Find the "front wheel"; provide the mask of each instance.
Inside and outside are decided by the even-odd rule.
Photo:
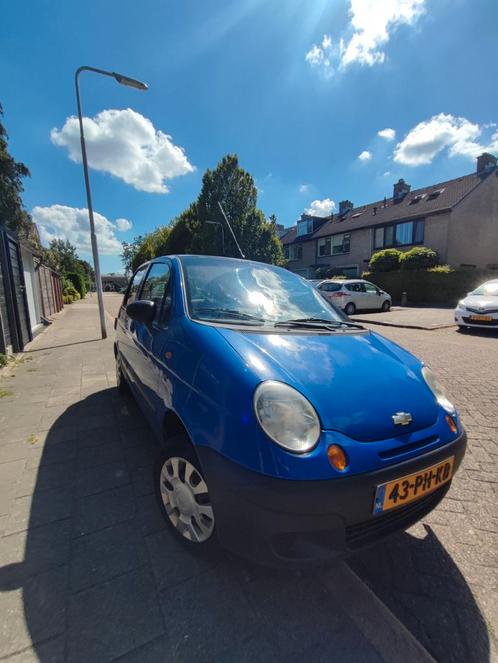
[[[346,305],[345,309],[345,313],[349,316],[355,313],[356,309],[356,307],[354,303],[352,302],[350,302]]]
[[[168,523],[183,541],[196,546],[205,546],[214,538],[215,518],[207,484],[194,451],[189,441],[185,440],[181,437],[171,441],[157,462],[155,482],[159,505]]]
[[[391,307],[391,303],[389,300],[385,300],[383,303],[381,308],[382,312],[387,312],[389,311]]]

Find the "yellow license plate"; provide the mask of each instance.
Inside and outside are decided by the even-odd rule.
[[[493,320],[492,316],[486,315],[471,315],[470,318],[471,320],[478,321],[486,321],[488,322]]]
[[[373,514],[379,514],[394,508],[400,507],[420,498],[432,492],[450,480],[453,473],[454,455],[434,465],[414,473],[385,483],[377,486],[374,503]]]

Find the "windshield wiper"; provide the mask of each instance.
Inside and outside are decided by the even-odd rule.
[[[206,307],[202,306],[200,307],[196,307],[193,312],[196,314],[200,312],[215,313],[222,314],[223,317],[231,317],[237,320],[243,320],[254,321],[262,323],[266,322],[264,319],[256,316],[233,309],[213,307]]]
[[[347,321],[340,321],[328,320],[324,318],[311,317],[307,318],[301,318],[282,321],[275,323],[275,326],[302,326],[302,327],[334,329],[345,327],[363,329],[365,328],[361,325]]]

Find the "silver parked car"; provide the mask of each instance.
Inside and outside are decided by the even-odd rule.
[[[468,293],[466,297],[459,302],[454,313],[455,321],[461,331],[474,327],[483,328],[493,328],[498,329],[498,279],[485,282],[473,291]]]
[[[321,281],[315,286],[326,299],[339,308],[343,309],[347,315],[353,315],[357,310],[366,309],[388,311],[390,310],[392,301],[390,295],[373,284],[363,279],[328,279]]]

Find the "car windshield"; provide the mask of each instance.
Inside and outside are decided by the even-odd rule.
[[[471,295],[490,296],[498,296],[498,281],[494,281],[492,282],[488,282],[483,284],[473,291]]]
[[[256,262],[227,258],[204,256],[183,256],[181,260],[185,277],[188,307],[190,315],[193,319],[219,322],[228,320],[231,324],[272,325],[291,320],[313,320],[333,323],[343,323],[345,318],[329,304],[324,299],[310,284],[300,277],[282,268]]]

